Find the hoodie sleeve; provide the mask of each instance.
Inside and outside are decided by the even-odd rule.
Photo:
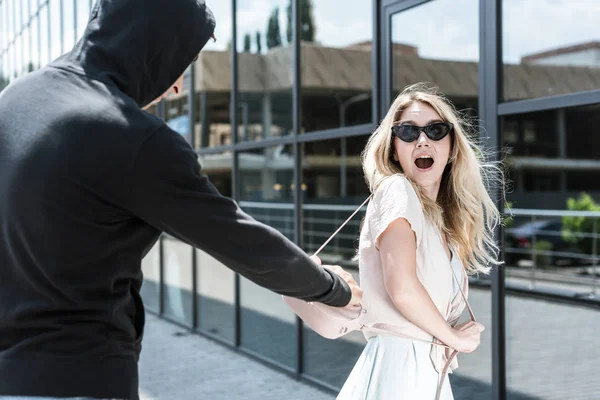
[[[131,212],[153,226],[209,254],[229,268],[261,286],[280,294],[308,301],[313,301],[340,307],[349,304],[351,294],[348,284],[336,275],[314,263],[302,250],[276,230],[255,220],[242,211],[233,200],[221,195],[202,172],[195,152],[181,136],[165,127],[152,134],[142,146],[135,160],[129,180],[129,207]]]

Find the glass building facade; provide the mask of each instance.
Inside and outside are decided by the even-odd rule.
[[[505,197],[493,194],[508,216],[506,226],[497,232],[506,264],[488,276],[471,277],[470,299],[476,316],[487,327],[477,352],[461,356],[460,367],[451,376],[456,399],[533,399],[600,398],[600,381],[594,377],[600,363],[600,347],[593,341],[600,330],[597,290],[600,219],[600,108],[600,9],[594,0],[347,0],[342,3],[329,0],[223,0],[207,2],[217,18],[216,42],[210,42],[186,72],[184,93],[170,97],[150,110],[186,138],[197,151],[204,171],[223,194],[233,198],[252,216],[278,230],[311,254],[368,195],[360,163],[360,152],[397,93],[410,83],[431,81],[480,126],[480,142],[504,165],[509,179]],[[366,342],[359,333],[332,342],[319,337],[286,308],[280,297],[238,276],[210,256],[165,234],[145,259],[143,294],[147,310],[333,392],[341,387]],[[89,0],[0,0],[0,89],[68,52],[84,31],[91,6]],[[321,253],[324,262],[339,264],[358,275],[354,259],[362,213],[358,214]]]

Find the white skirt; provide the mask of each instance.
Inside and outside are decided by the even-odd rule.
[[[436,371],[430,358],[431,345],[425,343],[388,335],[378,335],[370,339],[350,374],[336,400],[435,400],[440,374]],[[454,400],[448,376],[446,376],[442,387],[441,400]]]

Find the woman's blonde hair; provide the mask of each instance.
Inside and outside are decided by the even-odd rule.
[[[452,145],[448,165],[443,173],[437,201],[432,200],[423,194],[421,188],[407,177],[414,188],[423,206],[425,216],[442,231],[446,233],[450,245],[457,250],[460,257],[469,273],[489,273],[490,264],[498,265],[497,257],[499,250],[493,236],[493,230],[501,221],[500,213],[488,193],[492,185],[503,184],[502,171],[497,165],[485,162],[484,152],[476,145],[468,133],[475,135],[474,127],[466,118],[462,118],[452,104],[435,88],[424,83],[419,83],[407,87],[397,96],[384,119],[369,139],[361,156],[366,182],[373,193],[384,178],[396,174],[404,174],[399,162],[393,160],[394,147],[391,127],[399,119],[403,111],[416,101],[431,106],[444,121],[452,123],[454,128],[451,134]]]

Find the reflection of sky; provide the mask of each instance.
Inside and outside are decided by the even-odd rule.
[[[517,64],[522,56],[532,53],[594,40],[600,40],[597,23],[600,18],[600,7],[597,0],[504,0],[503,8],[505,32],[503,39],[505,61]],[[393,41],[417,46],[421,56],[429,58],[460,60],[478,60],[479,27],[478,16],[479,11],[478,0],[434,0],[393,17],[392,32]],[[345,0],[343,8],[333,0],[312,0],[317,42],[327,46],[340,47],[372,39],[372,7],[370,0]],[[287,19],[286,10],[289,0],[238,0],[238,48],[242,50],[244,34],[251,33],[252,51],[255,51],[255,36],[257,31],[261,31],[263,52],[266,48],[265,37],[268,19],[275,6],[279,7],[279,21],[283,43],[287,42],[286,37]],[[224,50],[230,41],[232,24],[230,0],[206,0],[217,20],[216,43],[209,41],[206,50]],[[59,0],[50,0],[49,4],[52,22],[50,40],[52,46],[51,59],[56,58],[60,53]],[[12,18],[6,19],[6,9],[13,16],[13,1],[3,1],[0,10],[1,45],[5,45],[7,38],[12,37],[15,30]],[[75,35],[73,27],[74,9],[71,1],[64,1],[63,8],[65,44],[63,50],[68,51],[73,44]],[[89,12],[89,0],[77,0],[77,37],[81,37]],[[41,25],[43,39],[46,44],[48,30],[45,20]],[[28,3],[34,4],[34,0],[15,0],[18,6],[23,2],[25,13]],[[16,6],[17,20],[21,19],[20,8]],[[34,52],[33,61],[37,61],[37,52]],[[17,66],[23,66],[19,57]],[[37,35],[37,28],[32,31]]]

